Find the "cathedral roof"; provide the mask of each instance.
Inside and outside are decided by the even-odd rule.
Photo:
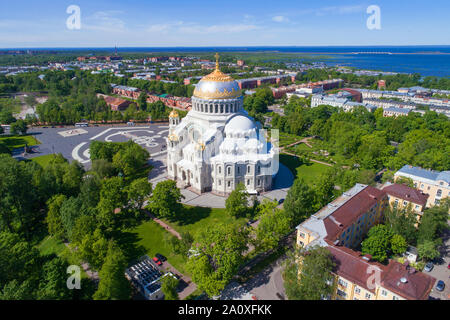
[[[238,83],[231,77],[227,75],[220,71],[218,59],[218,54],[216,54],[216,69],[210,74],[202,78],[198,84],[197,84],[193,94],[193,96],[201,99],[231,99],[239,97],[242,95],[241,90]]]

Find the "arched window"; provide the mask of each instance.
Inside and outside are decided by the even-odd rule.
[[[231,173],[231,167],[227,167],[227,175],[229,175],[230,177]]]

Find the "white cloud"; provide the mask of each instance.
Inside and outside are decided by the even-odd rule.
[[[278,16],[274,16],[272,19],[273,21],[281,23],[284,22],[289,22],[289,19],[287,17],[280,15]]]
[[[124,21],[116,16],[124,13],[116,10],[111,10],[109,11],[100,11],[96,12],[92,15],[84,19],[82,18],[82,26],[81,24],[82,29],[107,32],[122,32],[126,31],[126,26]]]

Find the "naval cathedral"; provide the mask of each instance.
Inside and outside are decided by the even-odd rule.
[[[188,188],[197,193],[211,192],[218,195],[227,196],[240,183],[244,184],[248,192],[253,193],[271,190],[273,181],[278,169],[278,150],[272,143],[268,143],[260,123],[256,123],[243,108],[243,96],[238,84],[234,79],[220,71],[218,57],[216,53],[216,69],[210,74],[202,78],[196,86],[192,99],[192,108],[187,115],[180,121],[178,112],[174,109],[169,115],[169,134],[167,140],[167,167],[169,179],[174,179],[181,188]]]

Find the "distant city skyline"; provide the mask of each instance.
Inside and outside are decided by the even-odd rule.
[[[248,46],[399,46],[426,45],[450,45],[450,27],[447,16],[450,9],[450,2],[442,0],[433,1],[433,5],[421,0],[377,1],[338,1],[324,0],[319,3],[300,0],[283,0],[278,2],[262,0],[216,2],[203,0],[190,1],[174,0],[166,3],[140,0],[121,1],[113,0],[88,1],[84,0],[60,1],[43,0],[38,2],[26,0],[13,2],[4,5],[0,14],[0,48],[89,47],[169,47]],[[367,21],[371,15],[366,10],[374,4],[381,9],[381,29],[368,30]],[[66,11],[71,4],[80,7],[80,29],[69,30],[67,21],[71,14]]]

